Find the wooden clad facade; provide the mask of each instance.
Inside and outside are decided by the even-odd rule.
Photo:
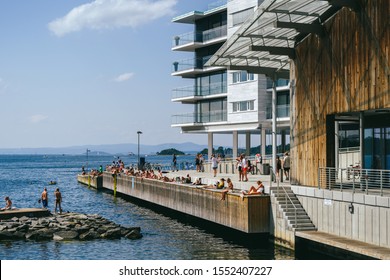
[[[334,163],[330,155],[335,152],[326,144],[335,140],[334,115],[351,112],[373,111],[390,107],[390,93],[389,89],[390,71],[390,0],[356,0],[360,7],[356,9],[345,7],[341,9],[323,25],[326,34],[322,37],[312,34],[304,39],[296,48],[296,57],[291,65],[291,82],[292,86],[291,95],[291,155],[293,160],[291,176],[294,183],[309,186],[317,186],[318,174],[318,167],[332,166]]]

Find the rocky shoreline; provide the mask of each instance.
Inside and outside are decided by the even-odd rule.
[[[0,221],[0,241],[5,240],[17,240],[36,241],[53,240],[57,241],[68,240],[83,240],[106,239],[121,239],[119,238],[137,239],[142,238],[140,227],[123,227],[96,214],[64,213],[38,218],[31,218],[23,216],[19,218],[15,217],[8,220]]]

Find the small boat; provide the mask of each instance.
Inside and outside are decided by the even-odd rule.
[[[56,185],[58,183],[55,181],[51,181],[50,180],[49,185]]]

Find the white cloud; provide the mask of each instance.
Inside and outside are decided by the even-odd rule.
[[[123,82],[128,80],[133,77],[134,73],[125,73],[120,75],[114,79],[117,82]]]
[[[81,5],[72,9],[70,12],[63,17],[56,19],[48,24],[49,29],[57,36],[61,37],[68,33],[80,31],[84,29],[107,29],[125,27],[136,27],[168,15],[173,15],[173,8],[176,4],[178,0],[160,0],[156,1],[146,0],[96,0],[90,3]]]
[[[37,115],[33,115],[29,117],[29,121],[32,123],[37,123],[41,122],[49,117],[41,114],[35,114]]]

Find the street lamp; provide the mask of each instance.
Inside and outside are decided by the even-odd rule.
[[[138,169],[140,169],[140,134],[142,134],[142,133],[141,131],[137,131],[138,137]]]
[[[91,151],[88,149],[86,149],[86,160],[87,158],[86,166],[86,170],[88,173],[88,153]]]

